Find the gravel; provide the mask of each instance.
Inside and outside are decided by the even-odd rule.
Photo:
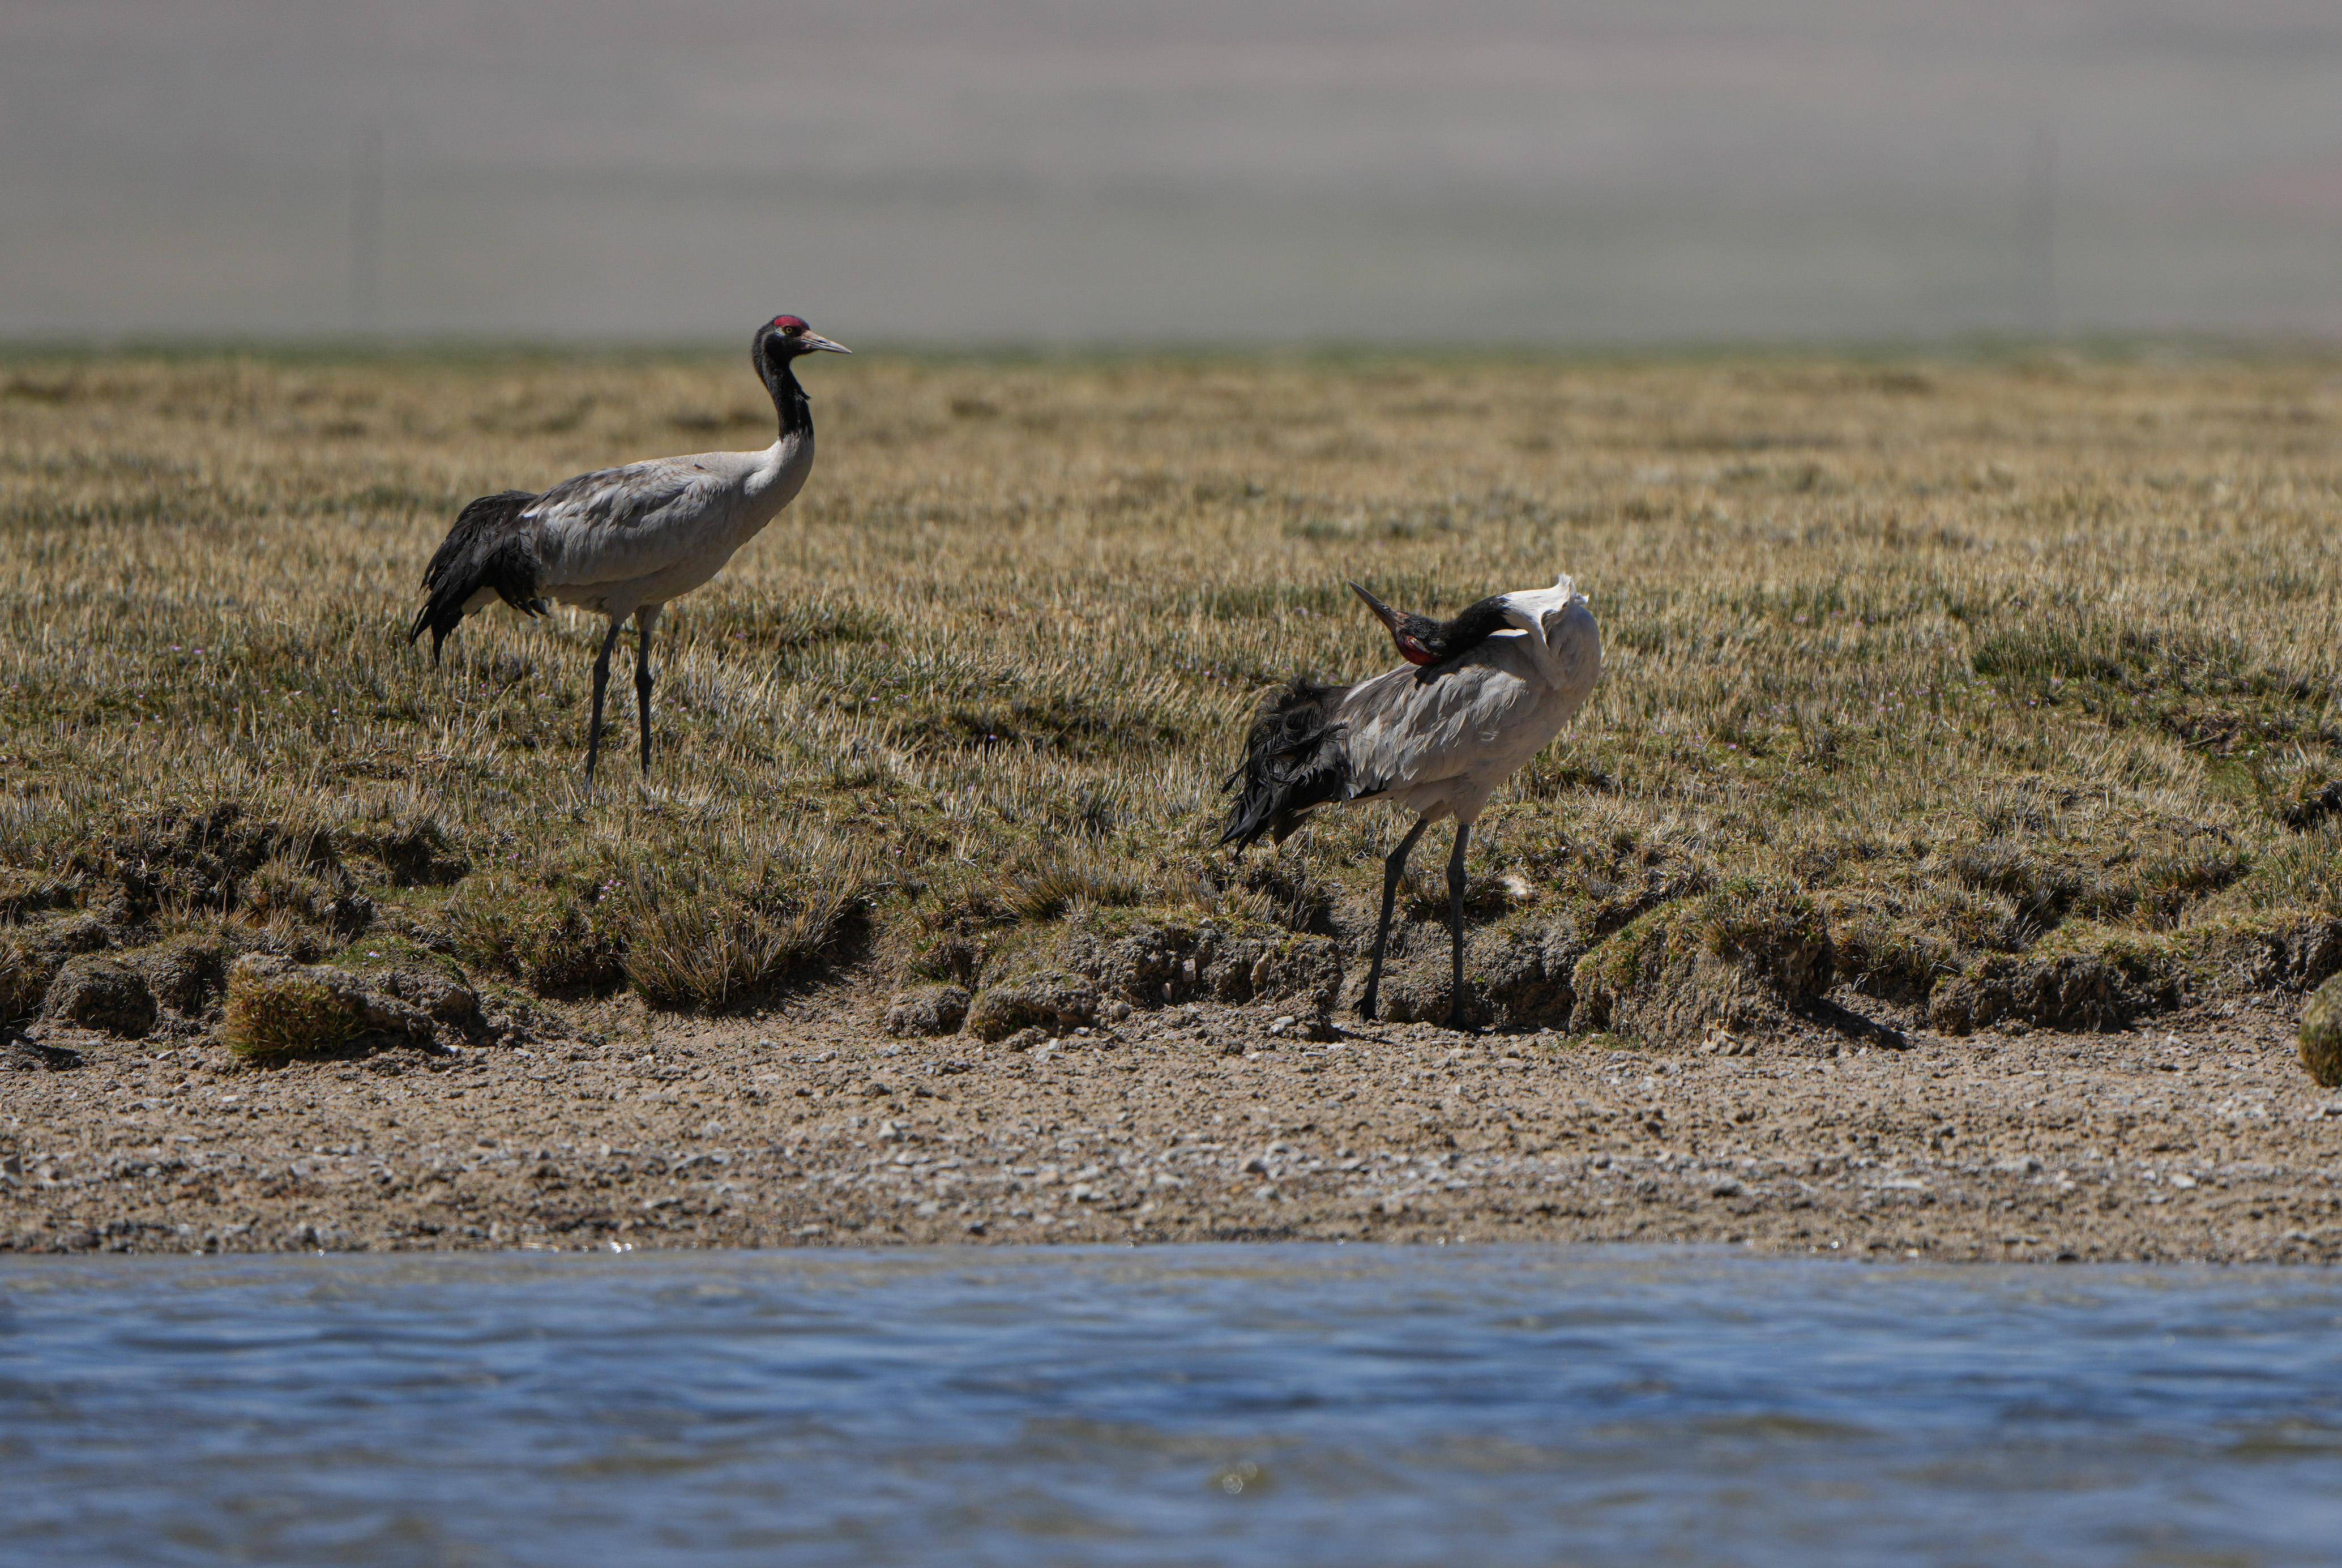
[[[2294,1056],[2295,1019],[2274,1011],[2205,1014],[2127,1034],[1984,1034],[1957,1040],[1911,1034],[1904,1049],[1821,1033],[1736,1038],[1746,1053],[1616,1048],[1552,1033],[1464,1037],[1427,1024],[1363,1026],[1346,1017],[1326,1042],[1270,1033],[1291,1011],[1191,1004],[1009,1043],[888,1037],[880,1004],[855,1001],[826,1014],[693,1024],[610,1003],[544,1017],[533,1039],[256,1070],[207,1043],[155,1046],[45,1023],[16,1059],[0,1115],[0,1250],[195,1251],[1324,1239],[1705,1242],[1784,1252],[1955,1259],[2342,1259],[2342,1102],[2310,1081]]]

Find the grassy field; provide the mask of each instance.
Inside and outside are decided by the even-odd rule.
[[[255,945],[306,960],[418,953],[549,996],[633,986],[659,1009],[755,1007],[809,986],[996,985],[1144,938],[1182,984],[1241,1000],[1277,967],[1185,980],[1180,953],[1357,953],[1396,816],[1355,810],[1240,864],[1214,851],[1224,773],[1259,688],[1296,670],[1352,676],[1392,662],[1344,578],[1427,612],[1570,572],[1604,624],[1606,674],[1581,719],[1493,807],[1474,844],[1486,1016],[1669,1041],[1849,996],[1927,1009],[1936,1026],[2110,1026],[2196,1000],[2306,986],[2342,965],[2342,366],[2321,361],[1113,362],[1002,365],[860,357],[810,367],[821,454],[806,493],[722,578],[668,614],[653,776],[636,776],[626,704],[596,792],[579,778],[593,624],[492,613],[469,623],[439,668],[401,641],[424,561],[466,497],[636,457],[768,441],[770,406],[739,358],[355,360],[15,356],[0,372],[0,1013],[36,1013],[61,966],[114,954],[190,1019],[215,1018],[218,963]],[[1436,853],[1407,902],[1394,1009],[1442,1014]]]

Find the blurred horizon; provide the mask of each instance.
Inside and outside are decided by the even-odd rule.
[[[1544,6],[1526,0],[1268,0],[1152,6],[1126,0],[879,0],[780,6],[704,0],[646,8],[603,0],[299,5],[288,0],[18,0],[0,24],[0,338],[720,345],[782,309],[846,342],[922,347],[1630,347],[1897,344],[2023,338],[2342,340],[2342,10],[2296,0],[1987,0],[1956,8],[1840,0],[1690,0],[1660,12],[1623,0]]]

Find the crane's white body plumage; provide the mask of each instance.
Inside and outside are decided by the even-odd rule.
[[[1353,801],[1387,800],[1436,821],[1476,822],[1495,790],[1556,738],[1586,701],[1600,674],[1599,628],[1586,601],[1566,576],[1552,589],[1506,597],[1534,627],[1501,630],[1447,664],[1424,669],[1407,665],[1352,686],[1333,714],[1346,730],[1354,778],[1363,786]]]
[[[647,461],[578,476],[549,491],[521,514],[520,522],[534,538],[540,571],[538,585],[544,596],[616,619],[666,604],[708,583],[797,495],[812,468],[815,439],[810,429],[784,435],[761,452],[722,452]],[[474,596],[475,604],[494,601],[493,590]]]

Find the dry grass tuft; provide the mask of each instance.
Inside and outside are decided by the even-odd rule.
[[[0,1024],[14,1022],[38,1012],[47,990],[64,963],[64,954],[43,942],[35,934],[19,929],[0,929]]]
[[[658,867],[626,885],[620,899],[626,975],[636,990],[656,1005],[710,1011],[767,996],[791,980],[823,972],[840,958],[863,928],[873,876],[861,851],[842,842],[791,845],[796,854],[769,860],[744,883],[718,881],[691,868]]]
[[[655,775],[578,782],[592,627],[579,617],[475,619],[436,667],[400,641],[423,561],[469,495],[701,443],[753,443],[733,360],[18,357],[5,368],[55,394],[0,402],[0,1011],[35,1009],[88,922],[126,958],[196,930],[304,957],[401,934],[551,993],[634,985],[666,1006],[731,1007],[846,966],[981,988],[1057,960],[1085,924],[1111,913],[1188,930],[1210,919],[1356,944],[1396,821],[1355,812],[1236,867],[1210,849],[1218,780],[1256,689],[1295,670],[1363,674],[1390,654],[1340,584],[1359,576],[1426,610],[1571,571],[1605,622],[1609,672],[1576,728],[1504,794],[1476,838],[1476,899],[1517,1018],[1553,1013],[1580,953],[1614,1014],[1674,1034],[1677,972],[1704,964],[1775,1005],[1817,921],[1854,984],[1915,1005],[1963,984],[1983,1012],[2111,1023],[2217,985],[2312,986],[2342,960],[2341,543],[2342,382],[2327,361],[1944,360],[1891,367],[1788,358],[1636,363],[1354,361],[939,365],[864,356],[820,382],[821,466],[787,518],[670,618]],[[1712,894],[1742,883],[1778,892],[1795,929],[1735,936]],[[1427,882],[1406,913],[1429,953],[1445,900]]]

